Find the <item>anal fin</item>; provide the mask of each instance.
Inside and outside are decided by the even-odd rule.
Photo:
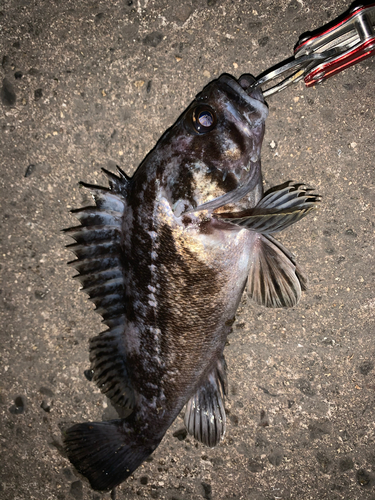
[[[189,434],[193,435],[195,439],[210,447],[216,446],[224,436],[226,428],[226,418],[224,404],[223,400],[226,393],[226,384],[225,361],[223,357],[218,363],[217,367],[214,371],[210,373],[204,384],[200,387],[187,403],[185,414],[184,423]]]

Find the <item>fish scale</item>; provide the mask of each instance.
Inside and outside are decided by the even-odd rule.
[[[77,277],[108,328],[90,340],[90,371],[96,384],[118,409],[128,409],[129,416],[106,422],[79,423],[64,431],[64,442],[68,458],[80,473],[87,477],[93,489],[108,490],[121,483],[154,451],[181,410],[186,405],[184,422],[189,433],[209,447],[216,446],[225,435],[226,423],[224,400],[227,389],[227,375],[223,352],[244,288],[252,299],[266,307],[290,307],[297,304],[306,285],[306,278],[289,251],[272,236],[299,220],[316,207],[320,198],[302,184],[285,183],[263,194],[260,153],[268,110],[260,90],[249,87],[250,75],[245,75],[238,80],[226,74],[206,86],[172,127],[165,133],[131,178],[119,169],[119,176],[105,170],[110,188],[82,184],[93,192],[95,206],[73,211],[81,225],[66,232],[77,241],[70,247],[78,259],[72,263],[79,273]]]

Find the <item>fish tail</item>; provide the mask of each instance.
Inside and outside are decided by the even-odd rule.
[[[64,436],[64,444],[67,456],[78,472],[87,478],[94,490],[110,490],[128,478],[157,447],[160,440],[151,441],[141,438],[128,421],[124,419],[119,419],[106,422],[93,422],[76,424],[65,431]]]

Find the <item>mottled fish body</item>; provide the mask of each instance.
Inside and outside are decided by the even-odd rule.
[[[315,206],[318,198],[302,185],[287,183],[263,195],[260,154],[268,109],[259,90],[248,91],[251,77],[246,74],[237,81],[228,75],[223,75],[206,87],[161,139],[130,179],[119,169],[120,176],[107,172],[110,188],[85,185],[92,190],[96,205],[74,211],[82,225],[67,231],[77,242],[71,246],[78,259],[73,262],[84,289],[90,296],[108,329],[90,340],[90,356],[93,379],[115,406],[132,412],[127,418],[107,422],[78,424],[67,430],[64,437],[67,454],[77,470],[87,477],[95,490],[111,489],[122,482],[153,452],[182,408],[186,403],[185,424],[189,433],[208,446],[214,446],[224,437],[226,421],[223,401],[226,390],[226,374],[223,350],[246,283],[249,296],[259,303],[271,307],[288,307],[296,304],[305,285],[305,280],[293,257],[272,235],[300,219]]]

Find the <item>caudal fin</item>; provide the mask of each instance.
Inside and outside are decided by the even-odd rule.
[[[64,443],[68,458],[77,470],[80,473],[88,479],[93,489],[98,490],[107,490],[112,489],[128,478],[155,449],[159,443],[142,440],[129,425],[127,421],[119,419],[100,423],[94,422],[77,424],[65,431],[64,436]]]

